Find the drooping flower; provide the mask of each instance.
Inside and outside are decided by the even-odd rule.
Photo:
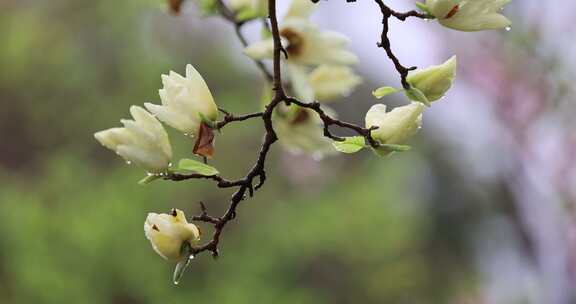
[[[200,238],[200,231],[196,225],[187,222],[183,211],[176,209],[172,209],[170,214],[160,213],[162,214],[153,213],[149,213],[144,224],[145,235],[150,241],[154,250],[166,260],[177,261],[187,258],[186,254],[182,249],[185,242],[191,245],[195,244]]]
[[[446,27],[462,31],[476,31],[498,29],[509,27],[511,24],[510,20],[500,13],[501,9],[511,0],[426,0],[426,8],[438,19],[439,23]]]
[[[347,65],[356,63],[358,60],[354,54],[346,49],[347,45],[349,41],[347,37],[337,32],[321,30],[314,24],[307,19],[315,6],[310,0],[293,0],[290,9],[283,19],[279,27],[280,34],[283,45],[288,54],[287,62],[293,64],[311,65],[328,64],[342,64]],[[272,58],[273,54],[273,41],[271,37],[248,46],[245,50],[246,54],[255,59],[263,59]]]
[[[158,91],[163,105],[158,105],[150,103],[145,103],[145,107],[159,119],[174,128],[192,137],[197,137],[196,144],[203,143],[206,151],[202,151],[195,148],[194,153],[206,156],[212,156],[213,150],[211,146],[213,135],[208,124],[217,120],[218,110],[211,93],[207,85],[202,77],[192,65],[188,64],[186,67],[186,78],[170,70],[169,75],[162,75],[163,88]]]
[[[162,125],[156,118],[141,107],[137,106],[131,106],[130,112],[134,120],[123,119],[121,122],[124,126],[100,131],[94,134],[95,138],[104,146],[114,151],[121,156],[127,161],[141,166],[151,173],[163,173],[167,171],[172,157],[172,151],[168,136]]]
[[[425,106],[421,103],[417,102],[413,102],[407,105],[394,108],[392,111],[386,112],[387,107],[383,104],[377,104],[371,107],[367,113],[365,119],[365,124],[367,128],[375,126],[379,128],[370,132],[372,137],[382,144],[401,144],[411,136],[415,134],[422,124],[422,113]]]
[[[410,72],[407,78],[408,83],[422,92],[430,102],[438,100],[444,96],[451,86],[456,74],[457,61],[456,56],[453,56],[443,64],[429,67],[425,69]]]

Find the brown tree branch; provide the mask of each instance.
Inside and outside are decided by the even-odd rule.
[[[232,122],[236,122],[243,121],[253,118],[262,117],[264,113],[265,112],[259,112],[237,116],[230,113],[226,112],[223,120],[219,122],[216,123],[215,129],[220,129],[224,127],[228,124]]]
[[[230,204],[223,216],[217,218],[209,217],[204,206],[202,209],[202,214],[193,218],[199,220],[208,222],[214,224],[214,232],[211,240],[207,243],[198,247],[191,247],[190,255],[195,255],[204,251],[211,251],[213,258],[219,255],[218,248],[220,237],[224,228],[228,222],[236,217],[236,209],[239,203],[244,200],[247,191],[251,197],[254,191],[254,180],[257,176],[259,179],[256,189],[262,186],[266,178],[265,167],[265,162],[271,146],[278,139],[273,127],[272,116],[275,107],[286,98],[282,85],[280,61],[280,54],[283,48],[281,44],[276,13],[276,0],[268,0],[269,8],[269,15],[274,43],[273,77],[272,78],[274,94],[273,98],[262,113],[257,113],[249,117],[262,117],[266,132],[256,162],[245,177],[235,182],[228,182],[224,185],[234,185],[239,187],[230,199]],[[210,178],[216,180],[219,184],[226,181],[218,176],[205,176],[196,178]]]
[[[307,103],[286,95],[282,82],[281,73],[281,54],[285,52],[281,42],[276,11],[276,0],[268,0],[268,7],[270,26],[274,44],[273,70],[270,74],[261,61],[255,61],[262,71],[265,77],[272,83],[274,94],[272,99],[265,107],[265,111],[237,116],[221,109],[218,109],[225,114],[224,119],[216,124],[215,128],[220,129],[232,122],[243,121],[254,118],[261,118],[265,129],[265,134],[255,163],[243,178],[233,181],[227,180],[219,175],[210,175],[169,173],[164,179],[175,181],[194,179],[207,179],[214,180],[219,188],[227,188],[238,187],[231,197],[229,205],[225,213],[219,217],[214,217],[209,215],[203,203],[201,203],[201,215],[194,216],[191,220],[209,223],[214,226],[214,231],[210,240],[206,244],[190,248],[189,255],[195,255],[208,250],[216,258],[219,254],[218,247],[223,230],[228,223],[235,218],[238,205],[246,198],[246,193],[250,196],[263,185],[266,179],[266,173],[265,166],[267,157],[271,147],[278,139],[277,135],[274,129],[272,118],[275,108],[282,102],[313,110],[320,118],[324,125],[324,136],[336,141],[343,141],[344,138],[331,134],[330,126],[336,126],[354,131],[363,137],[372,147],[376,148],[380,145],[370,134],[376,127],[366,128],[336,119],[330,116],[323,110],[318,102]],[[391,49],[390,41],[388,38],[389,20],[392,16],[403,21],[409,17],[428,18],[427,15],[414,11],[403,13],[396,12],[388,7],[380,0],[374,0],[381,7],[383,28],[378,46],[383,48],[388,56],[394,64],[401,77],[402,84],[405,88],[409,88],[406,78],[409,71],[416,67],[405,68],[400,62]],[[237,20],[235,15],[226,6],[221,0],[217,0],[218,6],[223,18],[234,24],[239,39],[244,46],[248,44],[241,32],[241,28],[244,23]],[[254,181],[258,177],[258,183],[254,187]]]
[[[388,36],[389,30],[389,21],[392,16],[404,22],[409,17],[415,17],[423,19],[429,18],[426,14],[423,14],[416,11],[411,11],[404,13],[397,12],[393,10],[384,3],[383,0],[375,0],[381,10],[382,18],[382,30],[380,40],[377,44],[377,46],[383,48],[387,55],[394,65],[401,78],[401,83],[404,89],[409,89],[410,85],[407,81],[408,72],[417,68],[416,66],[406,67],[402,65],[392,49],[390,40]]]
[[[371,147],[377,148],[380,144],[376,140],[372,138],[371,131],[376,129],[379,127],[364,128],[357,125],[339,120],[331,117],[321,108],[321,104],[319,102],[305,103],[298,100],[292,97],[285,98],[291,103],[301,107],[310,109],[316,112],[319,116],[323,122],[324,126],[324,136],[336,141],[344,141],[344,138],[337,136],[333,135],[329,129],[330,125],[335,125],[340,127],[349,129],[354,131],[358,134],[364,137]]]

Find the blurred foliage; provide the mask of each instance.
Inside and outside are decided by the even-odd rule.
[[[467,288],[473,278],[459,274],[450,275],[451,254],[447,252],[440,261],[430,244],[432,224],[424,214],[414,181],[420,173],[413,167],[419,156],[415,153],[399,156],[392,162],[378,160],[372,157],[347,157],[347,167],[314,177],[326,181],[308,180],[308,186],[295,185],[283,174],[282,159],[276,148],[269,166],[274,172],[266,186],[255,198],[242,204],[238,219],[226,231],[222,244],[222,257],[214,262],[206,254],[196,259],[179,287],[173,286],[170,279],[172,267],[153,252],[143,233],[143,222],[147,212],[182,208],[190,215],[198,212],[197,201],[204,200],[212,213],[223,211],[230,192],[217,190],[209,181],[173,183],[158,181],[146,186],[135,184],[144,175],[140,169],[125,166],[121,160],[98,145],[92,136],[93,132],[116,125],[120,117],[128,117],[128,105],[158,100],[159,75],[173,69],[181,73],[185,63],[192,62],[203,73],[220,104],[233,112],[248,112],[258,107],[258,78],[246,77],[245,71],[233,64],[226,50],[205,33],[209,29],[198,20],[189,30],[188,18],[170,16],[163,11],[162,3],[154,1],[88,1],[56,0],[44,2],[7,0],[0,3],[0,35],[4,42],[0,52],[0,97],[2,104],[0,115],[0,185],[0,303],[189,303],[443,303],[455,289]],[[255,122],[226,130],[218,139],[218,154],[214,164],[229,177],[238,176],[251,166],[261,131]],[[191,145],[181,135],[171,132],[177,159],[188,155]],[[329,166],[340,166],[337,160],[327,160]]]
[[[347,187],[308,195],[284,195],[280,199],[274,189],[267,189],[258,199],[246,203],[238,220],[225,235],[222,247],[222,257],[214,262],[207,254],[197,258],[180,286],[173,286],[170,280],[171,267],[152,251],[142,232],[143,221],[147,210],[166,210],[172,207],[181,207],[190,214],[198,209],[192,197],[203,197],[202,193],[213,189],[211,184],[193,185],[158,183],[144,187],[134,184],[139,175],[124,168],[103,171],[85,166],[83,161],[69,157],[51,160],[45,174],[35,184],[13,182],[0,196],[0,227],[6,236],[0,239],[2,265],[1,272],[3,303],[60,303],[62,299],[82,303],[182,303],[188,300],[222,303],[246,303],[263,302],[286,303],[380,303],[384,299],[410,302],[428,298],[431,275],[423,249],[426,223],[409,200],[396,200],[404,191],[405,177],[391,174],[402,169],[384,165],[377,166],[367,182],[345,176]],[[392,181],[384,184],[380,180]]]

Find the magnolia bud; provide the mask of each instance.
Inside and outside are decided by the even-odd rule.
[[[172,71],[167,75],[162,75],[163,88],[158,91],[163,105],[158,105],[150,103],[145,104],[146,108],[162,121],[176,129],[191,136],[197,136],[200,130],[200,126],[203,120],[216,121],[218,114],[218,109],[214,101],[211,93],[207,85],[202,77],[192,65],[188,64],[186,67],[186,78]]]
[[[371,131],[371,136],[382,144],[401,144],[408,138],[417,132],[417,130],[421,127],[422,119],[422,113],[425,107],[422,103],[416,102],[412,102],[411,104],[404,106],[394,108],[391,112],[386,112],[386,105],[382,104],[377,104],[371,107],[367,113],[365,119],[366,128],[369,128],[374,126],[378,127],[378,129]]]
[[[410,85],[420,90],[430,102],[435,101],[444,96],[451,86],[456,74],[457,61],[456,56],[453,56],[443,64],[429,67],[425,69],[412,72],[408,75],[407,80]]]
[[[200,238],[200,231],[196,225],[188,223],[182,210],[174,209],[173,208],[170,214],[165,214],[149,213],[146,219],[144,226],[145,235],[150,241],[154,250],[166,260],[177,261],[187,258],[187,254],[181,250],[185,241],[191,245],[196,243]]]
[[[442,25],[456,30],[465,31],[478,31],[504,28],[509,27],[512,22],[500,13],[501,9],[511,0],[426,0],[426,7],[438,20]]]
[[[143,167],[151,173],[162,173],[167,171],[172,157],[172,151],[167,134],[160,122],[152,115],[142,108],[137,106],[133,106],[129,109],[134,120],[120,120],[125,127],[119,128],[113,128],[98,132],[94,134],[95,138],[104,146],[114,151],[121,156],[128,162],[132,162]]]

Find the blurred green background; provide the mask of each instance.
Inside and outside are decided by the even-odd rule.
[[[276,144],[268,163],[269,181],[254,198],[241,203],[237,219],[226,228],[221,244],[221,257],[215,261],[207,255],[198,256],[178,287],[171,282],[172,266],[154,253],[142,230],[147,212],[165,212],[176,206],[191,216],[199,211],[198,201],[204,201],[213,215],[225,211],[230,193],[207,181],[157,182],[142,187],[136,183],[143,175],[142,170],[127,165],[92,139],[95,131],[118,125],[120,118],[127,118],[129,105],[158,100],[161,74],[173,70],[183,74],[185,63],[193,63],[208,82],[218,103],[231,112],[244,113],[257,110],[262,81],[248,60],[242,57],[228,25],[216,20],[204,20],[190,12],[178,17],[167,14],[163,2],[150,0],[98,1],[4,1],[0,2],[0,140],[0,303],[463,303],[576,303],[568,287],[573,283],[571,242],[565,243],[562,265],[542,270],[546,255],[548,234],[536,234],[524,218],[522,201],[509,183],[511,171],[477,181],[467,161],[454,160],[466,152],[461,143],[446,143],[444,136],[449,130],[434,131],[434,124],[413,142],[414,150],[381,160],[366,151],[358,155],[331,157],[318,162],[302,156],[289,155]],[[263,130],[256,121],[227,128],[217,140],[217,156],[213,163],[228,177],[240,177],[253,163]],[[503,62],[516,57],[519,67],[534,59],[548,69],[563,65],[538,52],[544,44],[532,28],[524,34],[521,26],[489,58]],[[513,261],[528,261],[512,269],[512,261],[498,271],[516,288],[512,295],[497,296],[482,253],[509,246],[514,248]],[[368,92],[381,81],[367,79],[366,85],[354,96],[358,103],[335,105],[345,119],[359,121],[372,102]],[[561,231],[571,226],[571,186],[566,190],[555,189],[563,217]],[[178,158],[189,156],[192,144],[179,134],[169,131]],[[476,38],[497,45],[502,34],[494,33]],[[546,286],[558,282],[553,275],[562,278],[562,297]],[[521,157],[510,152],[507,163],[525,163]],[[542,84],[544,91],[563,92],[561,87]],[[533,269],[526,275],[513,276],[517,270]],[[497,240],[495,244],[477,241],[479,234],[484,239]],[[480,89],[484,84],[464,72]],[[210,227],[203,227],[204,235],[210,235]],[[449,121],[456,129],[467,128]],[[515,72],[516,82],[525,83]],[[223,38],[213,33],[221,29]]]

